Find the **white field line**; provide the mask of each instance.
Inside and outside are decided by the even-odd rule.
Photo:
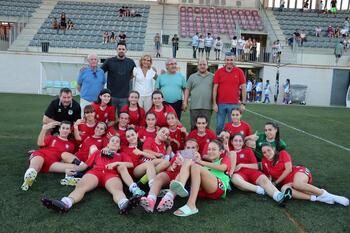
[[[346,147],[333,142],[318,136],[305,131],[297,128],[288,124],[272,118],[256,112],[251,110],[246,109],[246,111],[250,112],[251,113],[266,119],[271,120],[285,126],[289,128],[297,131],[301,133],[305,134],[309,136],[317,139],[327,143],[344,150],[350,152],[350,148],[348,148]]]

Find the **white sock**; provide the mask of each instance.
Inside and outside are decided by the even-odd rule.
[[[175,198],[172,192],[170,192],[170,191],[166,193],[164,197],[165,199],[169,200],[173,200]]]
[[[348,206],[349,204],[349,199],[345,197],[328,193],[333,198],[335,202],[340,204],[344,206]]]
[[[261,186],[257,186],[256,193],[261,195],[265,195],[265,191]]]
[[[132,194],[134,191],[134,190],[138,188],[137,184],[136,183],[132,183],[129,187],[129,190]]]
[[[148,182],[149,187],[151,188],[154,181],[154,179],[150,179]]]
[[[86,165],[86,162],[85,164],[82,160],[79,165],[80,166]]]
[[[317,197],[314,195],[310,195],[310,201],[314,201],[313,202],[317,200]]]
[[[121,209],[130,201],[128,199],[124,198],[122,198],[118,203],[119,210],[120,209]]]
[[[65,205],[69,208],[71,208],[73,204],[73,202],[72,198],[68,197],[64,197],[60,200],[65,204],[67,204]]]
[[[274,193],[272,197],[274,201],[275,199],[276,202],[280,201],[283,197],[283,193],[279,191],[278,191],[274,192]]]
[[[147,197],[148,198],[154,201],[158,200],[157,199],[156,195],[153,193],[149,193]]]

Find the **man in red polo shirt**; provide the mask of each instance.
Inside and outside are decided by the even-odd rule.
[[[213,84],[213,109],[217,114],[217,122],[216,133],[219,134],[223,129],[226,117],[230,120],[230,115],[233,108],[241,108],[242,112],[245,108],[246,92],[246,81],[244,73],[241,69],[235,66],[234,63],[235,57],[233,53],[229,52],[225,54],[225,65],[221,68],[216,71],[214,75]],[[240,88],[242,92],[242,100],[245,101],[240,101]]]

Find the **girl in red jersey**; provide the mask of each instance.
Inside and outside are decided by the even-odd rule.
[[[95,129],[97,121],[96,122],[95,115],[95,111],[92,105],[86,105],[84,109],[84,118],[81,120],[77,120],[74,125],[74,137],[76,141],[80,143],[83,142],[86,137],[91,136],[95,133]]]
[[[170,145],[174,153],[179,150],[182,150],[184,146],[184,144],[187,134],[186,128],[178,125],[178,121],[176,117],[176,113],[171,113],[171,112],[167,114],[167,122],[170,134],[169,135]]]
[[[139,138],[143,143],[148,137],[155,138],[157,134],[156,118],[156,114],[153,112],[148,112],[146,115],[146,126],[144,127],[139,128],[138,133]]]
[[[109,127],[107,134],[107,138],[111,138],[113,136],[117,135],[120,137],[121,141],[121,147],[127,146],[128,143],[127,142],[125,134],[128,127],[129,121],[130,118],[128,113],[124,112],[120,112],[118,119],[118,122],[117,122],[112,126]]]
[[[69,163],[76,162],[74,163],[78,166],[77,161],[73,161],[76,159],[85,162],[88,158],[90,151],[91,146],[95,145],[99,150],[103,148],[107,144],[107,140],[104,136],[107,130],[107,125],[103,122],[99,122],[96,126],[94,131],[94,135],[86,137],[85,139],[80,146],[79,150],[75,155],[71,153],[67,152],[62,153],[61,158],[62,156],[63,161]]]
[[[141,183],[145,184],[148,182],[149,187],[151,187],[153,182],[153,178],[155,177],[156,173],[165,170],[170,165],[169,160],[165,159],[165,155],[169,155],[171,151],[171,147],[166,145],[169,135],[169,128],[163,127],[157,132],[157,136],[154,138],[147,138],[143,144],[142,151],[137,148],[132,152],[139,157],[141,161],[139,165],[135,167],[133,171],[133,175],[137,178],[143,177],[140,180]],[[130,133],[129,143],[132,137],[137,140],[137,136],[136,132]],[[133,144],[135,145],[135,141]]]
[[[155,207],[157,197],[159,194],[162,187],[169,185],[171,181],[175,179],[180,171],[182,165],[185,161],[191,163],[191,160],[186,160],[182,157],[181,152],[183,151],[179,151],[171,160],[170,163],[171,164],[166,171],[159,173],[155,178],[152,186],[149,192],[147,197],[142,197],[140,201],[140,205],[148,212],[153,212]],[[157,212],[163,212],[167,210],[172,208],[176,194],[169,190],[164,196],[159,203],[157,207]],[[190,150],[194,153],[198,153],[198,146],[197,142],[193,139],[188,139],[185,144],[185,150]],[[199,156],[201,155],[196,155]]]
[[[129,114],[130,118],[129,126],[132,127],[133,127],[137,130],[140,126],[141,127],[145,126],[145,113],[144,109],[140,107],[138,103],[140,96],[138,92],[136,91],[130,91],[128,99],[128,105],[123,106],[120,111],[121,112],[126,112]]]
[[[198,115],[196,119],[196,129],[192,130],[188,135],[188,139],[189,138],[197,139],[196,140],[199,146],[199,153],[202,154],[203,154],[203,150],[206,144],[215,139],[216,139],[216,135],[215,132],[207,128],[208,125],[206,116],[202,115]]]
[[[60,162],[62,161],[61,154],[64,152],[68,152],[73,153],[75,148],[75,144],[68,140],[68,137],[71,132],[71,126],[70,122],[66,121],[62,121],[61,123],[57,122],[53,122],[43,125],[42,129],[38,137],[37,142],[38,146],[42,148],[35,151],[31,154],[30,163],[29,167],[25,173],[24,178],[24,182],[21,187],[22,190],[27,191],[34,181],[36,177],[38,172],[54,172],[56,173],[65,172],[65,169],[72,168],[77,168],[77,165]],[[59,136],[54,136],[50,135],[51,130],[60,124],[59,131]]]
[[[293,166],[292,163],[291,157],[286,150],[278,151],[274,149],[270,143],[262,143],[262,151],[263,155],[262,164],[264,173],[268,176],[273,180],[274,184],[281,186],[281,190],[285,190],[289,187],[293,189],[293,198],[313,201],[317,201],[326,203],[331,204],[338,203],[345,206],[349,206],[349,199],[345,198],[346,197],[336,195],[329,193],[325,190],[312,185],[312,176],[309,170],[302,166]]]
[[[246,137],[252,134],[252,130],[250,125],[246,122],[242,120],[241,119],[241,110],[238,108],[233,108],[231,112],[231,122],[226,123],[224,129],[228,131],[229,132],[231,136],[239,133]]]
[[[152,106],[149,112],[154,112],[156,115],[157,122],[157,126],[162,127],[168,127],[167,123],[166,118],[167,113],[172,112],[176,114],[176,113],[172,106],[169,105],[164,102],[163,95],[161,91],[160,91],[157,90],[152,93]]]
[[[192,163],[188,166],[184,163],[176,180],[172,181],[170,184],[170,189],[181,197],[184,197],[188,195],[187,191],[184,187],[190,175],[191,177],[191,189],[189,198],[186,204],[173,213],[176,215],[184,217],[198,213],[198,209],[196,207],[196,202],[198,197],[213,199],[215,200],[226,197],[226,191],[229,186],[229,178],[226,173],[230,165],[230,160],[227,156],[221,157],[224,152],[224,148],[220,140],[214,140],[209,143],[208,148],[208,154],[204,156],[202,161],[200,154],[193,158],[194,163]]]
[[[231,165],[230,174],[231,180],[234,185],[238,188],[243,191],[249,191],[254,192],[261,195],[267,194],[280,204],[284,203],[283,202],[292,198],[292,189],[286,188],[284,193],[280,192],[271,182],[264,173],[258,170],[258,164],[255,156],[253,151],[249,148],[243,148],[244,142],[244,136],[241,134],[236,134],[232,136],[230,140],[234,150],[230,152]]]
[[[115,112],[115,108],[112,104],[111,90],[107,89],[103,89],[99,94],[98,99],[92,105],[94,108],[96,113],[95,117],[96,117],[97,122],[105,122],[108,126],[112,126],[115,122],[116,121]]]
[[[123,179],[127,178],[132,180],[130,176],[125,168],[131,168],[133,165],[128,155],[124,153],[118,153],[120,146],[120,140],[118,136],[114,136],[110,138],[107,147],[102,150],[97,150],[93,152],[86,163],[86,168],[91,167],[91,168],[83,177],[72,192],[66,197],[64,197],[60,200],[46,198],[42,198],[43,205],[59,212],[66,212],[75,204],[81,201],[86,193],[94,189],[99,186],[105,187],[113,196],[113,200],[118,206],[121,213],[125,213],[131,206],[130,200],[127,199],[123,191],[123,184],[119,175],[121,175]],[[139,199],[141,191],[137,186],[132,190],[133,196],[132,201]]]

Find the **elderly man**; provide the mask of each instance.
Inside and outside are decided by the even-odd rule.
[[[104,71],[98,67],[98,58],[96,54],[89,54],[87,58],[89,65],[86,69],[81,70],[78,77],[77,84],[78,82],[77,90],[80,91],[80,106],[82,111],[86,105],[88,105],[97,100],[98,95],[103,88],[106,82]],[[83,116],[83,110],[82,112],[82,118]]]
[[[174,108],[177,114],[179,121],[181,118],[182,98],[184,89],[186,88],[186,82],[185,78],[181,73],[177,72],[177,64],[176,59],[172,58],[169,58],[166,62],[166,66],[167,72],[159,76],[156,81],[156,88],[160,90],[163,94],[164,96],[164,100]]]
[[[207,71],[208,65],[207,60],[202,58],[198,62],[198,71],[190,76],[187,81],[187,86],[185,90],[183,105],[183,110],[186,111],[188,104],[188,100],[191,96],[190,111],[190,117],[191,131],[196,127],[196,120],[198,116],[205,116],[207,120],[208,126],[210,125],[210,121],[212,112],[212,98],[213,78],[213,74]]]
[[[112,101],[113,105],[117,108],[118,113],[123,106],[127,104],[128,100],[128,97],[130,89],[130,81],[133,77],[133,70],[135,66],[136,68],[135,62],[131,59],[126,57],[127,48],[124,43],[119,42],[116,49],[117,51],[117,56],[113,57],[107,59],[101,67],[104,72],[108,72],[107,81],[107,88],[112,91]]]
[[[221,68],[216,71],[214,75],[213,86],[213,109],[217,114],[217,122],[216,133],[219,134],[223,129],[226,117],[226,115],[229,121],[231,113],[233,108],[239,108],[243,111],[245,109],[246,91],[246,81],[244,73],[241,69],[235,66],[234,63],[235,57],[233,53],[229,52],[225,54],[225,65]],[[242,101],[240,101],[240,88],[242,93]]]

